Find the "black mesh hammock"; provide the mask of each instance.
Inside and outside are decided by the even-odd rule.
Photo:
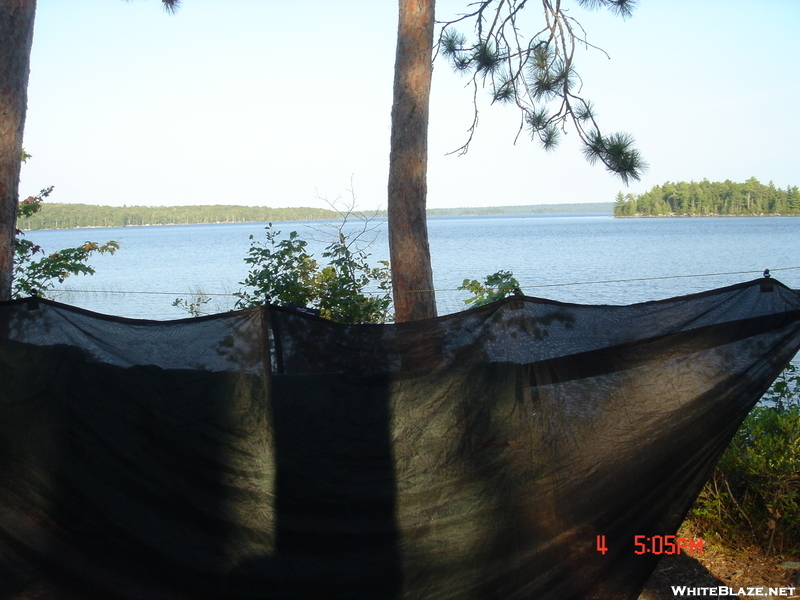
[[[699,294],[627,306],[588,306],[517,297],[439,319],[392,325],[341,325],[288,309],[264,307],[200,318],[161,322],[108,317],[45,300],[31,299],[0,303],[0,598],[24,598],[32,590],[51,590],[49,599],[329,599],[390,600],[635,599],[659,558],[653,550],[639,555],[633,537],[674,535],[707,476],[745,416],[800,347],[800,296],[775,280],[763,279]]]

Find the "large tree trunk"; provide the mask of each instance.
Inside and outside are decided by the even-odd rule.
[[[27,90],[36,0],[0,0],[0,300],[10,299],[13,271],[14,245],[18,205],[22,142],[27,102]]]
[[[432,68],[432,55],[435,0],[400,0],[392,117],[388,207],[389,244],[393,282],[393,294],[397,321],[410,321],[436,316],[436,311],[426,218],[427,135]]]

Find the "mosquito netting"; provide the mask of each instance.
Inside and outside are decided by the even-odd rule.
[[[108,317],[37,298],[0,304],[0,598],[21,598],[46,590],[57,599],[134,599],[579,600],[633,600],[660,556],[635,553],[634,537],[673,535],[717,460],[745,416],[800,347],[800,296],[775,280],[764,279],[699,294],[627,306],[580,306],[520,296],[435,320],[389,325],[341,325],[288,309],[264,307],[200,318],[163,322]]]

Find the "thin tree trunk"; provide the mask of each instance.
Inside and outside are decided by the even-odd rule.
[[[427,134],[432,70],[432,56],[435,0],[400,0],[392,118],[388,208],[389,241],[396,321],[409,321],[437,316],[426,221]]]
[[[0,300],[10,299],[13,272],[14,244],[18,205],[22,142],[27,102],[27,90],[32,42],[36,0],[0,0]]]

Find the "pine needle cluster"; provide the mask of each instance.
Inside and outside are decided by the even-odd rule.
[[[596,48],[587,42],[583,28],[557,0],[541,0],[545,25],[531,37],[523,36],[519,19],[527,0],[482,0],[469,5],[474,10],[451,21],[441,23],[438,49],[456,71],[468,74],[475,93],[474,117],[467,142],[455,152],[464,154],[468,149],[478,123],[477,89],[488,88],[492,103],[515,104],[520,112],[520,126],[517,136],[524,129],[546,150],[554,150],[571,124],[583,143],[583,153],[590,163],[601,163],[627,185],[632,180],[639,180],[647,166],[631,135],[624,133],[603,134],[599,128],[593,103],[581,96],[582,81],[576,70],[574,58],[577,46]],[[624,19],[630,17],[637,0],[575,0],[579,6],[589,9],[605,8]],[[455,27],[464,23],[473,25],[474,37],[472,41]]]

